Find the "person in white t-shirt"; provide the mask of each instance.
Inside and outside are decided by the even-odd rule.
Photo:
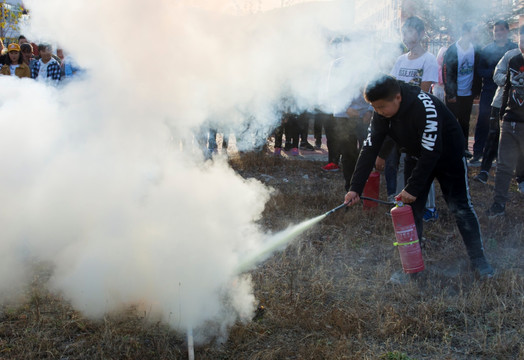
[[[453,113],[457,118],[462,128],[464,136],[466,140],[465,156],[470,159],[473,155],[468,151],[469,126],[473,101],[480,93],[482,82],[477,70],[479,62],[480,48],[476,47],[473,43],[476,33],[475,23],[467,22],[462,25],[462,35],[460,39],[449,47],[444,56],[443,77],[446,95],[446,105]]]
[[[438,82],[438,64],[435,56],[424,49],[421,43],[423,37],[425,33],[424,28],[424,23],[420,18],[413,16],[406,20],[402,28],[402,38],[403,42],[409,51],[398,58],[391,72],[392,76],[407,83],[418,86],[424,91],[429,92],[432,84]]]
[[[39,60],[32,63],[31,66],[31,77],[39,81],[51,84],[57,85],[61,78],[61,67],[57,60],[52,56],[52,47],[48,44],[39,44],[38,48],[40,56]]]
[[[422,40],[425,34],[425,29],[424,22],[416,16],[412,16],[405,21],[402,27],[402,40],[408,51],[408,52],[398,57],[390,74],[396,78],[412,85],[419,86],[424,92],[429,92],[433,83],[438,83],[438,71],[439,67],[435,56],[423,48],[422,44]],[[388,157],[384,165],[388,196],[388,200],[393,200],[395,196],[403,190],[405,184],[404,171],[404,161],[409,161],[404,154],[400,154],[399,149],[395,146]],[[432,221],[438,219],[438,214],[435,203],[435,194],[434,187],[432,184],[429,194],[425,212],[423,217],[424,221]],[[376,164],[380,166],[381,160]]]

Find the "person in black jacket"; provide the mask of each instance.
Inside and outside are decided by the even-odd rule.
[[[495,191],[494,202],[488,210],[487,214],[490,218],[497,216],[504,215],[505,211],[505,205],[508,199],[508,194],[509,186],[517,165],[518,159],[524,157],[524,25],[519,28],[519,45],[521,53],[514,56],[509,60],[505,86],[504,88],[501,112],[501,117],[502,121],[501,125],[496,175],[495,176]]]
[[[467,142],[469,135],[469,125],[473,101],[480,93],[482,82],[477,70],[480,57],[480,48],[474,46],[473,42],[476,32],[475,25],[471,22],[465,22],[462,27],[462,35],[460,39],[449,47],[444,56],[442,75],[444,83],[446,96],[446,104],[456,117],[461,126],[466,141],[465,146],[465,153],[468,158],[474,156],[467,150]]]
[[[508,40],[509,32],[509,25],[507,21],[499,20],[493,25],[493,33],[494,41],[483,48],[480,54],[478,66],[476,66],[477,72],[482,80],[482,86],[479,105],[479,112],[475,128],[475,139],[473,147],[473,157],[468,164],[471,166],[480,166],[482,157],[489,132],[489,121],[492,109],[491,104],[497,89],[497,86],[493,80],[494,71],[497,64],[507,51],[517,48],[517,44]]]
[[[345,198],[345,204],[352,205],[359,201],[367,179],[374,165],[385,138],[389,135],[410,157],[411,161],[406,163],[405,172],[406,185],[398,196],[402,202],[411,204],[419,238],[422,238],[423,213],[428,192],[434,178],[438,180],[446,203],[455,217],[457,225],[462,236],[473,268],[482,277],[493,277],[494,271],[485,258],[478,219],[470,200],[467,179],[467,166],[463,151],[465,142],[462,130],[455,117],[439,99],[432,95],[424,92],[418,87],[409,85],[396,80],[390,76],[384,75],[367,85],[364,93],[366,99],[375,110],[371,122],[370,131],[359,156],[351,182],[350,189]]]

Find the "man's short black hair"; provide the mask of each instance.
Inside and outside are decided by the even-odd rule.
[[[19,41],[23,39],[27,40],[25,36],[24,35],[20,35],[18,38],[18,42],[21,42]]]
[[[33,50],[32,45],[29,43],[24,43],[20,45],[21,51],[22,52],[31,52],[32,54]]]
[[[503,20],[499,20],[494,23],[494,27],[499,26],[504,26],[506,30],[509,30],[509,25],[507,21]]]
[[[476,25],[475,23],[471,21],[466,21],[462,26],[462,34],[470,33],[475,27]]]
[[[419,17],[415,16],[410,16],[412,17],[407,18],[402,27],[403,29],[406,28],[412,28],[414,29],[420,34],[424,33],[424,29],[425,29],[424,23]]]
[[[376,79],[369,82],[368,83],[365,88],[364,93],[365,100],[368,102],[373,102],[379,100],[383,100],[390,101],[394,99],[396,95],[400,93],[400,86],[397,80],[391,76],[387,75],[382,75]]]
[[[50,44],[46,43],[42,43],[38,45],[38,49],[40,53],[40,51],[45,51],[47,50],[52,51],[52,46]]]

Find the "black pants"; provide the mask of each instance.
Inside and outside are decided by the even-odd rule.
[[[326,138],[326,143],[328,151],[328,163],[334,163],[338,165],[340,160],[340,154],[338,149],[337,140],[336,122],[334,116],[330,115],[331,116],[326,117],[324,123],[325,132]]]
[[[328,139],[328,157],[332,160],[329,160],[337,165],[341,156],[341,161],[346,191],[348,191],[356,163],[359,153],[358,144],[361,131],[360,127],[358,125],[363,121],[359,118],[345,118],[333,117],[330,124],[326,128],[326,136]],[[330,135],[328,137],[328,127]]]
[[[498,150],[500,131],[499,114],[500,116],[500,108],[492,107],[489,122],[489,128],[488,137],[484,148],[483,157],[481,165],[481,171],[489,172],[491,168],[493,162],[497,156]]]
[[[309,121],[312,116],[313,116],[311,113],[307,112],[302,112],[298,117],[298,122],[300,138],[300,143],[307,143],[308,141],[309,127]]]
[[[473,101],[473,96],[456,96],[456,103],[451,103],[446,100],[446,106],[450,109],[457,119],[462,129],[464,136],[466,140],[465,150],[469,149],[468,148],[469,127]]]
[[[463,239],[468,255],[470,259],[476,259],[484,256],[483,247],[478,219],[471,203],[467,178],[467,166],[465,158],[460,159],[462,160],[448,161],[443,164],[438,164],[424,186],[423,190],[419,195],[414,203],[410,204],[412,208],[418,235],[420,240],[422,238],[423,228],[423,218],[424,210],[429,190],[434,178],[438,180],[445,200],[449,209],[453,213],[457,225]],[[417,159],[413,157],[407,157],[405,164],[405,178],[408,180],[417,162]]]
[[[290,144],[291,148],[298,148],[299,142],[299,134],[298,115],[291,113],[286,113],[282,115],[281,125],[276,128],[275,133],[275,148],[282,148],[282,138],[285,134],[286,144]]]
[[[322,141],[322,129],[325,125],[326,119],[328,119],[333,116],[322,112],[316,112],[314,115],[314,132],[315,142],[319,145]]]

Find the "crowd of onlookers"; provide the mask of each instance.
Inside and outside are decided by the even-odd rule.
[[[493,162],[497,159],[495,178],[495,195],[493,203],[486,213],[491,217],[504,215],[511,178],[516,178],[519,192],[524,194],[524,74],[523,56],[524,46],[524,25],[517,29],[518,43],[512,41],[508,21],[500,20],[491,25],[492,41],[482,47],[478,44],[478,25],[472,22],[466,22],[461,25],[461,34],[457,41],[440,49],[436,56],[425,49],[423,45],[425,34],[424,21],[414,16],[406,19],[402,27],[402,40],[406,51],[397,59],[390,73],[396,79],[418,87],[440,99],[458,120],[465,140],[464,156],[469,167],[480,167],[480,173],[473,179],[486,185]],[[365,140],[366,131],[373,109],[363,101],[362,96],[334,105],[332,113],[283,114],[282,121],[275,134],[275,155],[280,156],[283,149],[293,155],[298,155],[298,149],[313,150],[320,147],[321,127],[325,128],[328,152],[328,164],[321,169],[328,171],[338,171],[342,168],[348,189],[360,148]],[[402,191],[407,181],[404,177],[404,164],[415,161],[393,142],[384,148],[379,155],[385,159],[384,173],[389,201]],[[435,205],[435,189],[431,185],[423,221],[434,221],[439,217]],[[338,68],[344,68],[344,62],[351,62],[351,54],[332,61],[330,77],[339,75]],[[472,150],[469,145],[470,129],[473,103],[479,101]],[[314,119],[315,147],[307,142],[308,116]],[[286,145],[282,146],[282,133],[286,135]],[[340,98],[339,94],[330,93],[331,98]]]
[[[66,55],[62,49],[56,49],[56,55],[51,45],[47,43],[41,43],[37,45],[28,41],[25,36],[20,35],[17,42],[11,42],[6,47],[0,38],[0,49],[1,53],[0,57],[1,75],[16,76],[20,78],[31,78],[39,81],[56,85],[61,81],[73,77],[81,71],[72,58]]]
[[[493,41],[481,48],[477,42],[477,25],[471,22],[462,23],[460,38],[451,45],[441,48],[436,57],[424,48],[425,24],[420,18],[413,16],[404,21],[401,32],[405,53],[398,57],[389,74],[397,79],[416,86],[440,99],[455,116],[461,127],[465,138],[469,139],[472,108],[476,98],[479,103],[472,154],[466,140],[464,155],[471,167],[481,167],[481,171],[474,179],[487,184],[492,164],[497,157],[494,203],[488,212],[491,217],[504,214],[509,184],[516,170],[519,191],[524,193],[524,129],[520,129],[524,122],[522,108],[524,101],[524,76],[519,66],[524,46],[520,38],[520,46],[511,40],[509,24],[503,19],[492,24]],[[343,171],[348,189],[360,148],[365,140],[373,109],[361,96],[351,99],[347,98],[348,88],[333,87],[325,97],[335,100],[329,112],[317,110],[298,113],[282,111],[274,132],[274,156],[281,156],[284,150],[292,156],[299,155],[299,150],[312,151],[322,148],[322,128],[325,132],[328,153],[327,164],[321,168],[326,171]],[[55,85],[66,79],[73,77],[81,71],[72,58],[59,49],[54,53],[49,43],[34,44],[21,35],[16,42],[12,42],[5,46],[0,40],[0,75],[24,77]],[[385,147],[388,152],[379,154],[385,161],[384,172],[389,201],[405,187],[403,164],[413,159],[393,143]],[[343,76],[345,69],[351,65],[351,54],[341,54],[331,65],[327,81],[328,90],[332,81]],[[217,151],[217,132],[221,130],[219,126],[208,124],[200,136],[208,150],[208,157]],[[424,221],[432,221],[438,219],[438,212],[435,206],[435,195],[433,185],[429,193]],[[314,144],[307,141],[311,122],[314,126]],[[223,131],[222,147],[227,150],[228,140],[227,131]],[[518,32],[521,38],[522,26]],[[342,36],[343,41],[350,41]]]

